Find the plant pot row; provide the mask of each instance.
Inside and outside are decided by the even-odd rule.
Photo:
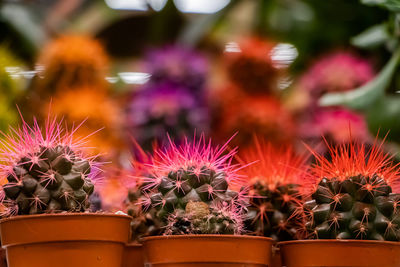
[[[224,267],[237,267],[242,266],[251,267],[274,266],[279,265],[279,259],[273,259],[272,252],[273,241],[269,238],[250,236],[216,235],[194,235],[158,236],[144,238],[143,245],[127,245],[130,230],[129,225],[131,217],[125,215],[80,213],[74,214],[61,214],[18,216],[1,220],[0,227],[2,244],[6,251],[9,267],[22,267],[81,266],[134,267],[145,266],[170,267],[174,266],[183,267],[209,267],[213,266]],[[281,257],[284,266],[290,267],[307,266],[380,266],[387,267],[400,266],[400,243],[383,241],[339,240],[305,240],[283,242],[279,243]]]
[[[367,240],[308,240],[280,242],[278,252],[270,254],[273,244],[271,239],[267,238],[247,236],[190,235],[189,235],[187,236],[165,236],[144,238],[144,245],[129,245],[126,249],[123,267],[131,267],[148,266],[173,267],[171,266],[190,267],[195,266],[199,267],[222,266],[233,267],[237,266],[258,267],[266,266],[275,267],[285,266],[290,267],[393,267],[400,266],[400,243],[394,242]]]

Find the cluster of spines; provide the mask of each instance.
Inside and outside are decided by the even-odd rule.
[[[382,144],[375,143],[371,148],[367,149],[364,145],[353,143],[346,145],[340,145],[336,147],[329,146],[330,152],[330,160],[314,152],[317,161],[313,167],[311,178],[305,183],[306,189],[306,195],[312,199],[304,204],[305,222],[302,229],[308,238],[337,239],[366,239],[400,241],[400,215],[398,187],[399,175],[398,166],[392,163],[392,157],[382,151]]]
[[[31,127],[24,121],[19,129],[11,129],[10,134],[4,134],[4,138],[1,142],[3,147],[0,152],[2,165],[0,167],[2,175],[7,178],[7,182],[2,186],[1,199],[4,209],[3,216],[22,214],[35,214],[51,212],[69,211],[73,212],[84,211],[88,209],[90,205],[88,200],[94,189],[92,178],[98,167],[93,163],[92,158],[85,158],[82,152],[85,139],[74,141],[73,137],[74,129],[70,132],[63,129],[62,124],[55,119],[48,118],[43,132],[36,119]]]

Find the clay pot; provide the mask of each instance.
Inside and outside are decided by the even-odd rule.
[[[218,235],[182,235],[178,236],[167,236],[147,237],[143,239],[145,262],[148,266],[163,267],[214,267],[263,267],[270,266],[271,254],[271,249],[273,242],[270,238],[250,236]]]
[[[0,248],[0,267],[7,267],[6,252],[6,250],[2,248]]]
[[[134,243],[130,243],[125,246],[123,260],[122,267],[143,267],[144,265],[143,252],[143,246],[140,244]]]
[[[39,215],[17,216],[4,219],[0,221],[0,229],[2,245],[6,250],[7,260],[10,267],[66,267],[74,266],[97,267],[101,266],[108,267],[120,267],[122,262],[122,258],[124,246],[128,241],[130,233],[130,225],[131,217],[126,215],[104,214],[76,213],[66,213],[64,214],[53,214]]]
[[[369,240],[305,240],[301,241],[289,241],[279,243],[282,256],[283,265],[289,267],[332,267],[340,267],[344,266],[349,267],[400,267],[400,242],[375,241]]]
[[[280,253],[279,246],[278,248],[275,244],[272,248],[271,266],[272,267],[282,267],[281,255]]]

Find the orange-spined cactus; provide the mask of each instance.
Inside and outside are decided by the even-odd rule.
[[[291,240],[298,237],[297,230],[301,221],[300,213],[302,204],[302,198],[299,186],[307,172],[306,157],[297,155],[293,149],[287,146],[278,148],[269,143],[262,142],[255,139],[254,147],[244,152],[241,160],[251,164],[242,171],[248,179],[247,183],[249,188],[250,202],[246,222],[247,230],[254,234],[271,237],[277,241]]]
[[[353,143],[330,147],[330,160],[315,153],[316,162],[312,169],[312,174],[304,183],[306,194],[310,196],[311,200],[305,203],[304,208],[307,218],[303,226],[308,238],[331,239],[366,239],[400,241],[400,217],[399,172],[398,165],[392,164],[392,157],[382,151],[382,143],[377,142],[370,149],[361,144]]]
[[[37,61],[38,65],[43,69],[37,82],[37,87],[38,93],[45,94],[53,93],[55,91],[69,89],[84,86],[92,86],[99,89],[105,88],[106,82],[106,74],[108,70],[109,59],[105,51],[100,42],[88,36],[82,35],[64,35],[52,41],[44,47]]]

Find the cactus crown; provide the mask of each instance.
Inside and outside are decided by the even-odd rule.
[[[62,123],[48,117],[43,132],[35,118],[32,127],[24,121],[19,129],[11,129],[9,134],[5,134],[1,143],[2,147],[0,151],[0,167],[1,175],[7,178],[7,182],[1,188],[1,200],[4,210],[1,216],[7,216],[27,214],[36,214],[61,211],[78,212],[87,210],[90,205],[88,200],[94,189],[93,180],[94,176],[99,173],[98,165],[94,161],[95,157],[86,158],[82,152],[86,139],[74,140],[73,135],[77,128],[68,131],[62,127]]]
[[[391,160],[392,156],[383,152],[382,147],[383,143],[377,144],[376,141],[369,150],[362,144],[353,143],[346,145],[340,145],[336,147],[329,146],[331,161],[314,152],[317,162],[312,168],[312,174],[306,186],[306,194],[313,199],[305,203],[304,207],[306,218],[304,229],[308,238],[365,239],[387,240],[400,241],[400,215],[399,174],[398,165],[394,165]]]
[[[302,205],[302,199],[299,186],[303,176],[305,176],[307,168],[305,163],[307,159],[303,156],[298,156],[291,147],[276,148],[268,143],[260,142],[256,137],[254,147],[242,155],[245,162],[256,162],[243,170],[248,178],[250,200],[250,204],[247,215],[246,226],[248,230],[258,235],[268,236],[280,241],[294,239],[297,235],[297,228],[299,221],[299,211]]]
[[[198,215],[193,217],[191,212],[186,211],[188,203],[203,203],[209,207],[211,214],[213,214],[213,207],[223,207],[231,212],[236,214],[235,218],[239,218],[244,209],[244,192],[241,190],[235,190],[241,183],[241,177],[237,172],[240,167],[239,165],[231,164],[232,159],[236,152],[236,148],[224,154],[228,144],[227,143],[221,147],[212,147],[211,140],[207,143],[203,134],[199,139],[194,138],[191,143],[186,138],[184,144],[179,146],[170,140],[168,149],[159,149],[155,151],[155,157],[152,164],[149,164],[150,175],[144,178],[145,187],[144,185],[145,194],[149,196],[147,204],[158,210],[157,216],[163,219],[165,223],[171,224],[171,218],[189,217],[198,219]],[[193,230],[188,232],[199,232]],[[221,233],[225,233],[221,229]]]

